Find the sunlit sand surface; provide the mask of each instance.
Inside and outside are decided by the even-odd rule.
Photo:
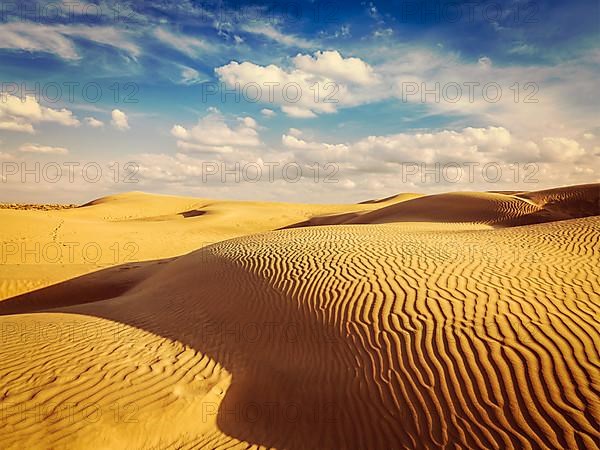
[[[0,209],[3,242],[35,244],[98,243],[104,253],[92,264],[77,250],[69,262],[27,261],[22,253],[8,254],[1,268],[0,448],[283,448],[292,449],[377,448],[600,448],[600,185],[586,185],[527,193],[453,193],[430,196],[406,195],[354,205],[310,205],[216,201],[135,193],[106,197],[80,208],[43,210]],[[136,244],[137,251],[125,261],[126,243]],[[117,259],[109,249],[116,242],[121,249]]]

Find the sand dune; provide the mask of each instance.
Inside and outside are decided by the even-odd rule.
[[[440,223],[404,223],[336,225],[268,231],[218,242],[183,256],[111,267],[0,302],[2,342],[0,447],[5,448],[305,448],[599,448],[600,436],[600,216],[596,216],[514,227],[497,227],[548,204],[571,203],[581,195],[547,191],[529,195],[460,194],[463,203],[473,201],[483,209],[471,225],[457,216],[435,216]],[[226,212],[200,203],[176,205],[175,210],[206,210],[207,214],[187,219],[167,219],[168,223],[204,220]],[[173,213],[158,208],[130,214],[158,219]],[[113,200],[90,205],[107,215]],[[391,205],[401,205],[441,197],[428,196]]]
[[[12,208],[0,209],[2,228],[0,254],[0,300],[103,268],[125,263],[150,260],[181,255],[222,240],[278,228],[318,215],[356,210],[368,210],[371,205],[320,205],[255,202],[223,201],[132,192],[100,198],[77,208],[43,210],[39,205],[22,205]]]
[[[476,223],[497,226],[513,226],[547,222],[566,219],[600,215],[600,184],[590,184],[539,191],[514,193],[486,193],[470,192],[448,193],[424,196],[410,194],[385,198],[386,205],[372,211],[360,211],[344,214],[315,217],[289,227],[343,224],[371,224],[399,222]],[[363,202],[367,204],[381,204],[382,201]]]
[[[531,201],[549,211],[552,218],[560,220],[570,218],[585,217],[591,215],[598,215],[600,210],[600,184],[589,184],[583,185],[528,192],[518,194],[519,197]]]
[[[360,204],[386,204],[395,203],[416,198],[424,196],[422,194],[410,193],[401,193],[403,194],[398,194],[387,197],[381,199],[369,200],[361,202]]]
[[[423,197],[392,205],[370,212],[350,221],[349,223],[386,223],[402,221],[439,222],[471,222],[489,224],[501,224],[510,222],[538,211],[539,207],[532,203],[527,202],[519,198],[502,194],[462,192],[456,193],[439,194]]]

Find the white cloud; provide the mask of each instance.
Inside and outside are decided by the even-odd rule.
[[[320,159],[322,158],[326,161],[342,161],[347,160],[348,156],[349,146],[345,144],[333,144],[314,142],[305,141],[296,136],[283,134],[282,139],[282,143],[285,147],[302,152],[300,159],[308,158],[309,159],[316,157]],[[298,134],[297,130],[293,129],[292,133]]]
[[[340,188],[350,190],[354,189],[356,187],[356,183],[353,181],[349,179],[343,179],[342,181],[341,179],[338,185]]]
[[[216,69],[217,75],[230,89],[256,82],[262,89],[261,101],[265,104],[278,106],[284,114],[294,118],[312,118],[346,108],[392,99],[402,103],[416,105],[421,104],[425,114],[439,114],[449,117],[456,117],[455,125],[502,126],[522,136],[529,136],[539,141],[551,128],[567,134],[572,138],[596,126],[594,119],[597,114],[597,106],[589,92],[594,92],[596,76],[594,65],[598,58],[593,52],[588,52],[577,61],[549,66],[545,65],[509,66],[497,65],[487,56],[466,62],[457,54],[438,49],[399,46],[393,49],[379,48],[371,54],[369,48],[361,50],[369,54],[371,63],[357,57],[343,57],[338,51],[322,51],[309,55],[300,54],[292,58],[290,67],[275,65],[260,66],[251,62],[232,62]],[[282,95],[283,86],[289,86],[288,97]],[[302,94],[299,99],[294,96],[297,86]],[[280,83],[274,88],[269,88],[268,83]],[[269,98],[270,89],[274,89],[274,98]],[[409,89],[416,89],[416,93],[410,93]]]
[[[46,25],[28,22],[13,22],[0,24],[0,48],[20,50],[31,52],[44,52],[54,54],[66,60],[75,60],[80,58],[72,38],[79,38],[120,49],[135,57],[139,56],[141,50],[128,39],[128,33],[113,27],[103,26],[92,27],[83,25]]]
[[[492,65],[492,61],[489,57],[485,56],[478,59],[478,65],[482,68],[486,69],[491,67]]]
[[[562,137],[545,137],[534,141],[521,139],[505,127],[471,127],[425,132],[412,132],[368,136],[348,142],[325,142],[313,138],[293,127],[282,135],[279,147],[260,144],[256,122],[243,117],[227,119],[214,110],[191,128],[176,124],[170,132],[178,139],[178,148],[187,151],[171,155],[147,155],[141,158],[132,155],[132,160],[139,160],[141,165],[140,174],[155,183],[168,185],[172,188],[194,189],[202,175],[207,153],[211,153],[209,161],[225,162],[228,169],[234,170],[235,164],[277,162],[279,169],[289,163],[298,164],[307,179],[313,180],[315,163],[319,163],[320,175],[339,180],[328,190],[319,185],[314,190],[306,184],[294,184],[295,190],[282,180],[271,183],[250,184],[246,182],[235,183],[233,174],[223,181],[220,174],[213,177],[211,189],[226,197],[268,198],[269,192],[275,191],[280,199],[298,200],[298,186],[302,186],[302,199],[313,198],[318,201],[355,201],[386,196],[401,192],[435,192],[465,190],[481,191],[490,190],[532,190],[559,185],[588,182],[599,168],[600,158],[590,159],[590,154],[576,141]],[[414,164],[425,167],[431,172],[426,176],[423,168],[404,179],[402,173]],[[496,176],[498,166],[501,172],[498,180],[489,181]],[[186,152],[193,150],[201,151],[201,156]],[[486,164],[493,166],[487,172],[484,168]],[[436,178],[436,163],[445,170],[438,169]],[[514,163],[520,163],[516,173]]]
[[[99,128],[104,126],[104,123],[101,121],[93,117],[86,117],[84,120],[87,125],[93,128]]]
[[[114,109],[111,114],[112,119],[111,123],[113,127],[121,131],[127,130],[130,128],[127,115],[119,109]]]
[[[175,34],[168,31],[163,28],[157,28],[154,33],[155,37],[162,42],[183,53],[191,57],[196,57],[201,51],[210,51],[211,49],[210,45],[199,39],[181,34]]]
[[[215,153],[230,153],[240,149],[258,147],[261,143],[257,130],[258,125],[252,117],[237,118],[237,124],[229,124],[221,113],[213,109],[207,115],[200,119],[196,125],[190,129],[188,129],[180,125],[174,125],[171,130],[171,134],[177,138],[177,145],[180,149],[185,150]]]
[[[23,145],[19,148],[19,151],[26,153],[45,154],[64,155],[68,154],[68,150],[66,148],[41,145],[28,143]]]
[[[244,117],[237,119],[239,120],[248,128],[257,129],[258,127],[256,120],[251,117],[247,116],[248,117]]]
[[[261,114],[266,117],[273,117],[276,115],[275,111],[272,110],[267,108],[261,109]]]
[[[289,47],[306,48],[311,48],[315,47],[315,44],[308,40],[296,36],[284,34],[271,25],[269,24],[252,24],[243,26],[242,30],[251,34],[261,35],[279,43]]]
[[[295,118],[314,118],[318,116],[310,109],[300,107],[292,106],[281,106],[281,110],[290,117]]]
[[[82,25],[74,26],[60,26],[56,28],[58,32],[68,36],[82,38],[96,43],[110,46],[121,50],[135,58],[141,54],[140,48],[129,39],[129,33],[125,31],[109,26],[96,26],[94,27]]]
[[[300,54],[293,58],[294,65],[298,69],[308,73],[320,75],[332,80],[367,85],[375,84],[377,81],[373,68],[368,64],[358,58],[353,57],[345,58],[337,51],[321,51],[315,52],[314,56]]]
[[[22,50],[33,52],[42,52],[53,53],[64,59],[70,60],[77,59],[78,55],[72,42],[62,34],[56,31],[55,27],[19,22],[0,24],[0,48]]]
[[[206,197],[206,163],[221,164],[218,172],[207,178],[212,197],[246,199],[269,199],[283,201],[353,202],[405,192],[431,192],[506,190],[535,190],[562,185],[592,182],[600,170],[599,148],[584,149],[580,142],[559,136],[553,136],[535,140],[523,140],[504,127],[476,127],[426,132],[414,132],[368,136],[347,142],[334,143],[311,137],[316,130],[301,133],[296,129],[288,129],[277,146],[260,143],[256,122],[244,117],[224,117],[217,111],[213,110],[193,127],[174,125],[172,132],[182,150],[201,150],[199,154],[180,151],[174,154],[122,154],[122,161],[137,161],[141,168],[136,176],[140,181],[136,189]],[[114,187],[114,181],[109,177],[93,187],[81,180],[52,186],[54,195],[62,190],[73,198],[83,199],[99,195],[98,189],[109,194]],[[302,178],[298,183],[286,182],[282,177],[282,169],[289,163],[302,167]],[[243,176],[247,162],[262,167],[262,177],[259,183],[249,183]],[[490,181],[483,178],[483,166],[487,163],[498,164],[503,172],[499,181]],[[26,191],[14,176],[2,191],[17,196],[31,196],[33,191]],[[469,170],[463,169],[458,181],[454,181],[453,164],[476,163],[473,182],[469,180]],[[424,177],[424,168],[405,178],[402,164],[425,164],[430,173]],[[19,152],[15,157],[5,156],[12,160],[39,159],[39,154]],[[452,165],[448,172],[433,169],[435,163]],[[275,180],[270,182],[266,163],[274,165]],[[319,164],[319,183],[315,183],[315,163]],[[536,162],[534,173],[523,164]],[[35,195],[43,196],[44,189],[37,185]],[[520,173],[514,170],[514,162],[520,163]],[[497,174],[493,168],[487,175],[493,177]],[[533,182],[523,182],[528,176],[533,176]],[[241,181],[236,183],[236,174],[242,174]],[[323,185],[325,179],[333,183]]]
[[[0,129],[12,131],[17,131],[31,133],[35,132],[34,123],[47,122],[55,123],[66,126],[79,126],[80,122],[73,114],[70,110],[64,108],[59,110],[54,109],[43,106],[32,96],[27,96],[22,99],[13,95],[4,93],[0,93]]]
[[[387,38],[393,35],[393,30],[390,28],[380,28],[382,29],[377,29],[373,32],[373,36],[376,38]]]
[[[263,66],[248,62],[239,63],[235,61],[214,70],[220,78],[229,88],[243,87],[250,84],[258,85],[261,90],[258,100],[273,105],[279,105],[284,113],[291,117],[300,118],[311,118],[321,114],[335,113],[338,108],[358,105],[371,100],[374,91],[379,89],[371,89],[379,82],[372,68],[358,58],[344,58],[337,52],[316,52],[314,56],[299,55],[292,59],[293,68],[285,69],[275,65]]]
[[[531,45],[521,42],[516,45],[508,51],[508,53],[520,55],[525,55],[529,56],[536,53],[537,52],[537,48],[535,46]]]
[[[181,66],[181,78],[180,83],[186,85],[192,85],[200,83],[205,80],[205,77],[201,75],[198,71],[190,67],[186,66]]]
[[[572,139],[557,137],[544,137],[539,146],[540,159],[544,161],[557,162],[571,161],[584,156],[586,153],[585,151],[578,142]]]
[[[579,60],[552,65],[496,65],[489,57],[483,56],[476,61],[464,62],[457,54],[436,50],[406,46],[388,50],[382,49],[377,55],[380,64],[373,64],[374,71],[382,80],[383,91],[377,88],[368,90],[372,102],[393,96],[404,103],[425,105],[429,113],[458,117],[461,123],[502,126],[524,136],[529,135],[539,139],[550,129],[570,128],[572,132],[596,126],[591,118],[596,115],[594,111],[598,107],[587,93],[593,92],[596,75],[588,53]],[[460,93],[456,99],[456,85],[460,86]],[[439,93],[437,97],[433,93],[425,95],[426,90]],[[417,90],[415,94],[409,94],[409,88]],[[496,99],[496,85],[501,89]],[[470,88],[467,83],[474,83]]]
[[[502,162],[508,164],[515,161],[546,163],[573,163],[585,161],[586,152],[576,140],[558,137],[544,137],[537,142],[527,141],[517,138],[508,130],[502,127],[494,127],[478,128],[469,127],[459,130],[444,130],[433,132],[403,133],[366,137],[351,143],[332,144],[323,142],[312,142],[301,139],[298,130],[292,129],[281,137],[284,147],[293,151],[296,158],[307,162],[311,160],[326,162],[334,161],[365,173],[373,170],[380,171],[384,166],[414,162],[429,164],[466,163],[472,162],[482,164],[490,162]]]
[[[10,120],[4,120],[0,119],[0,130],[10,131],[23,132],[33,134],[35,131],[32,124],[24,122],[20,119]]]

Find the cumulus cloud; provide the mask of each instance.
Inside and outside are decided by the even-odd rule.
[[[230,90],[258,83],[262,90],[259,100],[266,104],[278,106],[284,114],[294,118],[313,118],[323,114],[336,113],[339,109],[390,100],[405,104],[422,105],[425,112],[457,117],[463,124],[503,126],[524,135],[529,134],[539,139],[549,129],[555,129],[563,125],[575,131],[593,127],[596,105],[587,93],[594,92],[596,76],[594,66],[597,57],[588,52],[577,61],[552,65],[497,65],[488,56],[467,60],[457,54],[438,49],[400,45],[392,49],[379,48],[367,61],[363,58],[344,56],[337,51],[319,51],[312,54],[299,54],[291,58],[289,65],[259,65],[249,61],[233,61],[215,70],[218,77]]]
[[[594,171],[599,169],[600,157],[590,161],[590,156],[578,141],[562,137],[544,137],[534,141],[522,139],[504,127],[470,127],[424,132],[410,132],[368,136],[346,142],[326,142],[296,128],[290,128],[276,145],[259,144],[256,121],[247,117],[227,118],[213,109],[192,128],[176,124],[171,131],[181,152],[171,155],[136,155],[131,158],[140,161],[140,175],[145,179],[177,189],[194,189],[205,174],[204,163],[225,162],[220,170],[240,171],[247,162],[263,167],[263,175],[267,172],[265,161],[276,164],[279,169],[291,163],[303,173],[300,183],[287,183],[278,171],[273,183],[234,183],[235,175],[229,174],[224,182],[220,173],[208,179],[219,195],[253,198],[269,198],[269,192],[277,191],[279,199],[298,200],[298,185],[305,197],[321,201],[356,201],[404,192],[441,192],[451,190],[534,190],[561,184],[588,182]],[[320,180],[335,180],[324,191],[322,183],[314,184],[315,164],[318,164]],[[412,167],[419,168],[408,177],[402,176]]]
[[[509,164],[516,161],[543,163],[577,163],[585,160],[586,152],[576,140],[558,137],[544,137],[537,142],[521,140],[504,127],[490,127],[480,128],[469,127],[459,130],[442,130],[434,132],[401,133],[388,135],[369,136],[350,143],[331,143],[302,140],[300,133],[293,129],[282,136],[282,145],[293,152],[296,159],[304,161],[338,162],[348,168],[365,173],[370,171],[393,170],[394,165],[409,163],[439,164],[494,163],[499,162]]]
[[[122,131],[127,130],[130,128],[127,115],[119,109],[114,109],[111,114],[112,119],[111,122],[112,126],[118,130]]]
[[[258,125],[256,121],[250,117],[240,117],[233,123],[228,123],[225,118],[219,111],[212,109],[208,114],[200,119],[196,125],[189,129],[181,125],[174,125],[171,130],[171,134],[177,139],[177,147],[183,150],[216,153],[230,153],[237,149],[250,148],[258,147],[261,143],[259,135],[257,131]]]
[[[79,126],[80,122],[73,114],[70,110],[64,108],[59,110],[50,108],[43,106],[32,96],[27,96],[22,99],[16,96],[4,93],[0,93],[0,129],[5,130],[31,133],[35,132],[34,123],[49,122],[59,124],[65,126]]]
[[[249,62],[240,63],[233,61],[224,66],[218,67],[215,71],[219,77],[228,87],[233,89],[250,85],[257,85],[261,88],[258,100],[280,106],[282,111],[290,117],[301,118],[311,118],[320,114],[335,113],[339,107],[355,106],[370,100],[371,96],[370,89],[379,82],[373,69],[359,58],[345,58],[336,51],[317,52],[313,55],[299,55],[292,59],[293,67],[283,68],[276,65],[262,66]]]
[[[298,201],[300,191],[304,201],[326,202],[359,201],[371,198],[379,198],[401,192],[419,192],[426,193],[462,190],[480,191],[493,190],[534,190],[561,185],[589,182],[600,169],[600,154],[595,157],[584,149],[582,142],[558,136],[551,136],[533,141],[521,139],[504,127],[469,127],[460,129],[367,136],[346,142],[330,142],[314,136],[317,130],[303,131],[290,128],[276,145],[262,144],[255,133],[259,126],[254,119],[246,117],[225,117],[213,109],[193,127],[174,125],[172,132],[181,150],[199,150],[200,153],[182,151],[171,154],[122,154],[122,160],[139,162],[138,189],[205,196],[208,181],[213,197]],[[484,164],[499,166],[502,173],[498,180],[489,181],[482,177]],[[282,170],[288,163],[295,166],[287,176],[295,177],[298,166],[303,174],[298,182],[285,181]],[[470,181],[469,169],[464,168],[456,183],[454,166],[469,167],[463,163],[476,164],[473,169],[474,181]],[[246,173],[252,179],[256,166],[263,167],[260,182],[252,183],[238,175]],[[425,163],[430,175],[422,168],[407,177],[408,165]],[[206,178],[207,164],[219,167],[218,172]],[[40,158],[39,154],[18,153],[17,159]],[[433,170],[436,164],[451,166],[449,171]],[[267,164],[273,165],[275,178],[271,182]],[[94,185],[94,191],[86,191],[86,196],[97,195],[99,185]],[[113,181],[100,185],[109,192]],[[492,167],[488,177],[496,177],[496,169]],[[518,173],[513,170],[515,162],[520,164]],[[90,187],[82,183],[77,186],[84,190]],[[74,185],[69,183],[66,189],[74,189]],[[319,164],[319,171],[315,172],[315,163]],[[315,173],[319,176],[319,183],[315,182]],[[533,166],[524,165],[535,161]],[[15,181],[16,190],[21,189]]]
[[[375,84],[377,81],[374,70],[370,65],[358,58],[353,57],[345,58],[337,51],[320,51],[312,55],[304,55],[300,54],[293,58],[294,65],[298,69],[311,74],[321,75],[332,80],[341,81],[363,85]]]
[[[559,137],[544,137],[539,145],[539,150],[540,160],[545,161],[555,162],[572,161],[585,156],[586,152],[576,140]]]
[[[60,155],[64,155],[68,154],[68,149],[61,147],[56,147],[29,143],[22,145],[19,149],[19,151],[24,153],[47,154]]]
[[[333,162],[343,164],[348,162],[353,158],[349,154],[350,146],[346,144],[332,144],[306,141],[296,136],[283,134],[282,139],[282,143],[285,147],[294,151],[295,159],[296,160],[308,165],[315,161],[325,164]]]
[[[275,111],[272,110],[267,108],[261,109],[261,114],[266,117],[273,117],[276,115]]]
[[[87,125],[93,128],[100,128],[104,126],[104,123],[101,121],[93,117],[86,117],[84,120]]]
[[[245,117],[238,118],[238,119],[243,125],[250,129],[257,129],[258,125],[258,124],[254,118],[247,116]]]

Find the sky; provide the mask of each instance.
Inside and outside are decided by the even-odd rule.
[[[530,190],[598,181],[600,170],[600,120],[598,84],[600,77],[600,13],[597,1],[350,1],[186,1],[86,2],[77,0],[28,2],[0,0],[0,202],[82,202],[119,192],[140,191],[207,198],[324,203],[356,202],[406,192]]]

